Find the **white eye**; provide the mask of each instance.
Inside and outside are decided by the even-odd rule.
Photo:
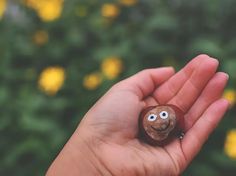
[[[159,114],[160,118],[164,119],[168,118],[168,112],[164,111],[163,111]]]
[[[157,117],[158,116],[154,114],[150,114],[148,117],[148,121],[155,121]]]

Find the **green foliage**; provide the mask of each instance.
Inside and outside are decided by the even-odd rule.
[[[221,61],[221,68],[231,75],[230,86],[234,88],[236,81],[236,62],[235,58],[236,52],[236,23],[234,22],[236,13],[236,0],[214,1],[192,0],[141,0],[136,5],[129,7],[119,5],[120,15],[113,19],[106,19],[101,16],[101,8],[104,3],[112,1],[98,0],[65,0],[62,17],[55,21],[46,23],[41,21],[33,10],[26,7],[17,1],[9,1],[8,8],[3,18],[0,22],[0,133],[0,175],[43,175],[48,167],[75,129],[84,114],[107,89],[116,82],[135,73],[140,70],[151,67],[158,67],[171,64],[176,68],[181,68],[185,63],[198,54],[205,53],[217,58]],[[184,175],[218,176],[223,175],[235,175],[236,171],[236,163],[228,158],[223,152],[224,143],[226,131],[234,127],[236,123],[234,115],[235,109],[233,108],[226,118],[206,144],[200,154],[193,162]],[[104,81],[100,87],[93,91],[86,90],[83,86],[83,79],[85,75],[100,69],[100,64],[104,58],[115,55],[123,59],[124,67],[123,72],[119,78],[113,81]],[[48,96],[38,88],[38,79],[41,72],[46,66],[64,66],[66,73],[66,78],[63,88],[54,96]],[[33,34],[38,30],[46,30],[49,35],[49,41],[41,46],[35,44],[32,39]],[[80,7],[87,8],[87,15],[83,17],[75,15]]]

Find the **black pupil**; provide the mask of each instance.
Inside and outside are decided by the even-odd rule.
[[[161,114],[164,116],[166,116],[166,113]]]
[[[152,119],[154,119],[154,116],[149,117]]]

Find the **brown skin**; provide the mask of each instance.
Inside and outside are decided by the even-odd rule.
[[[94,105],[84,117],[79,126],[50,167],[46,175],[49,176],[111,176],[135,176],[139,175],[154,176],[173,176],[180,175],[182,171],[186,168],[208,138],[210,134],[221,120],[229,105],[226,100],[220,99],[228,78],[227,74],[220,72],[216,73],[218,62],[206,55],[200,55],[187,64],[182,70],[175,74],[172,68],[158,68],[145,70],[115,85]],[[141,141],[138,137],[138,121],[141,111],[149,106],[155,106],[159,104],[172,104],[178,106],[183,110],[185,118],[185,135],[182,140],[176,139],[163,146],[152,146]]]

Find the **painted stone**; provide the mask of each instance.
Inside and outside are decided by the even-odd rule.
[[[184,117],[183,113],[177,106],[168,104],[170,105],[164,105],[152,106],[148,107],[141,113],[139,121],[139,124],[141,135],[144,140],[150,144],[155,145],[163,145],[169,142],[174,138],[179,137],[184,130]]]

